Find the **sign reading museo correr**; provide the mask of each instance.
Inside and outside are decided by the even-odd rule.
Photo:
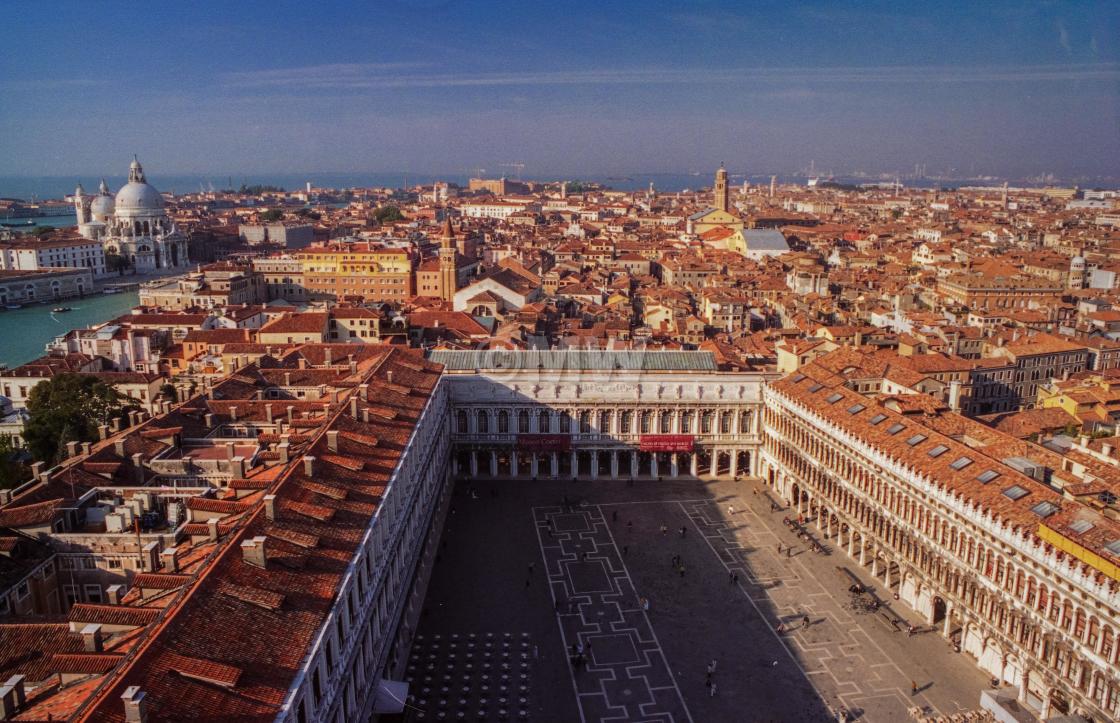
[[[558,452],[571,450],[571,436],[563,434],[519,434],[517,438],[517,446],[519,450],[534,452]]]
[[[692,452],[694,447],[694,437],[690,435],[640,435],[640,451],[651,452],[670,452],[674,453],[685,452]]]

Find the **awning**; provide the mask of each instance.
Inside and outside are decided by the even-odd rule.
[[[394,681],[382,678],[379,682],[373,710],[374,714],[397,713],[403,712],[408,693],[408,682]]]

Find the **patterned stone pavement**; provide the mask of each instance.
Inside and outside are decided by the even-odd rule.
[[[537,507],[532,510],[564,645],[569,655],[573,685],[583,721],[692,721],[647,615],[639,603],[639,599],[599,506],[590,506],[565,511],[562,507]]]

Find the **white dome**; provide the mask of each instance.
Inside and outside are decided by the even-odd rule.
[[[157,190],[148,183],[139,181],[131,181],[121,188],[118,192],[115,199],[115,209],[120,210],[158,210],[164,208],[164,200]]]
[[[109,195],[98,195],[92,201],[90,205],[90,212],[94,219],[99,220],[103,220],[113,215],[115,206],[113,197]]]

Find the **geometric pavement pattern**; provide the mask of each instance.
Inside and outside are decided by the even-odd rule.
[[[656,721],[665,723],[692,719],[646,612],[641,606],[633,585],[599,506],[586,505],[578,507],[534,507],[533,514],[549,585],[564,646],[571,653],[582,647],[586,662],[568,666],[583,721]]]

